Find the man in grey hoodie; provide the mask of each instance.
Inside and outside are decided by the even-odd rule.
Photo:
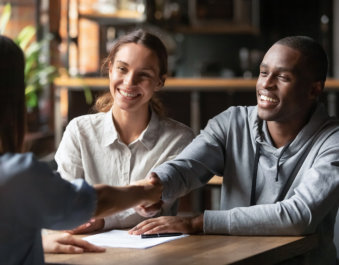
[[[309,255],[309,264],[335,264],[336,252],[333,242],[333,233],[339,198],[339,121],[329,117],[323,105],[319,101],[327,75],[327,57],[321,46],[311,38],[300,36],[294,36],[279,40],[266,53],[260,66],[260,73],[256,84],[257,106],[245,107],[232,107],[213,118],[195,139],[176,159],[163,164],[150,173],[159,177],[164,188],[162,197],[163,201],[175,199],[205,184],[215,175],[223,176],[220,211],[206,210],[202,215],[190,218],[176,217],[163,217],[146,220],[129,231],[134,234],[176,231],[187,233],[195,233],[241,235],[303,235],[316,233],[319,237],[319,247]],[[145,214],[151,210],[140,207],[139,211]]]

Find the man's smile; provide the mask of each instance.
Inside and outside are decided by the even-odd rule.
[[[261,100],[263,101],[267,101],[275,103],[278,103],[278,100],[264,95],[261,95],[259,94]]]

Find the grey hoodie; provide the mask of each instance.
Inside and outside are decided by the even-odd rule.
[[[164,185],[163,200],[171,200],[203,185],[214,175],[223,176],[223,181],[220,206],[220,211],[204,211],[204,232],[211,234],[250,235],[301,235],[315,233],[319,234],[319,247],[310,255],[310,264],[335,264],[336,251],[333,242],[333,231],[339,199],[339,121],[328,117],[323,105],[319,104],[308,122],[293,141],[281,148],[274,148],[265,122],[257,117],[257,107],[232,107],[218,115],[209,121],[205,129],[173,160],[159,166],[154,171],[160,178]]]

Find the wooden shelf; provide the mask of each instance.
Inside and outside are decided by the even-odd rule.
[[[194,91],[198,90],[237,90],[235,91],[244,90],[251,90],[255,87],[256,81],[255,79],[241,79],[243,78],[236,79],[214,78],[168,78],[165,83],[165,87],[164,89],[173,91],[178,90]],[[88,78],[68,78],[62,77],[54,79],[54,84],[58,87],[66,87],[71,90],[83,90],[83,86],[87,86],[94,90],[101,90],[109,88],[109,82],[108,77]]]
[[[122,25],[138,23],[144,22],[146,18],[144,14],[140,14],[139,12],[127,10],[119,10],[113,13],[102,13],[95,10],[84,10],[79,12],[79,17],[88,19],[93,20],[102,25]]]
[[[251,79],[235,78],[231,79],[221,78],[168,78],[165,83],[165,87],[164,89],[173,91],[177,90],[194,91],[209,91],[216,90],[239,91],[248,91],[253,89],[256,85],[256,79]],[[83,86],[87,86],[94,90],[99,90],[108,89],[109,85],[109,81],[108,77],[76,78],[61,77],[55,79],[54,84],[58,87],[66,87],[71,90],[83,90]],[[325,91],[339,91],[339,79],[327,79],[325,86]]]

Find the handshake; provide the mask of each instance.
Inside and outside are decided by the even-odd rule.
[[[145,179],[136,182],[128,186],[122,187],[116,187],[100,184],[94,186],[97,193],[97,207],[95,215],[97,219],[128,208],[135,207],[135,210],[141,215],[147,217],[152,216],[160,210],[162,204],[161,197],[163,186],[158,176],[154,173],[150,173]]]

